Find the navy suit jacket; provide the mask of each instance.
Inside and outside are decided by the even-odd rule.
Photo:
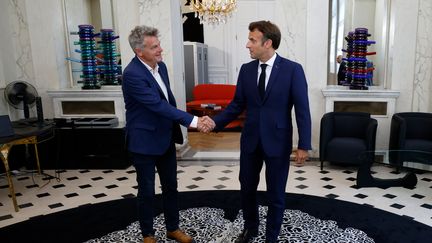
[[[179,124],[188,127],[192,121],[193,116],[176,108],[176,104],[175,99],[170,89],[168,74],[166,66],[163,62],[158,63],[159,67],[159,73],[168,91],[169,103],[165,98],[162,91],[153,76],[143,63],[135,56],[125,69],[123,75],[122,87],[126,110],[126,142],[129,151],[142,154],[155,155],[160,155],[166,152],[173,140],[177,143],[184,143]]]
[[[239,73],[235,95],[232,101],[224,111],[214,118],[216,125],[216,130],[220,130],[245,110],[246,110],[246,119],[242,130],[241,141],[241,150],[245,152],[252,152],[257,146],[260,139],[264,150],[268,156],[276,157],[289,155],[292,150],[292,134],[293,130],[291,114],[293,106],[295,109],[295,116],[299,134],[298,149],[311,150],[311,120],[308,97],[307,84],[303,69],[300,64],[281,57],[277,54],[268,82],[263,100],[260,97],[257,86],[259,61],[255,60],[245,64],[241,68]]]

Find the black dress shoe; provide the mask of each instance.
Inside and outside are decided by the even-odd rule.
[[[256,237],[258,232],[256,230],[244,229],[240,235],[239,233],[239,235],[235,241],[235,243],[246,243],[251,239],[254,237]]]

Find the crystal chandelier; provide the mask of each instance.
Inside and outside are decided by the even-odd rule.
[[[231,16],[233,11],[236,9],[236,0],[192,0],[191,6],[191,10],[195,11],[195,17],[199,17],[201,23],[206,22],[209,24],[213,25],[221,23],[226,23],[227,18]]]

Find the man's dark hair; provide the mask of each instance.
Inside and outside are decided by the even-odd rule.
[[[269,21],[266,21],[262,20],[264,21],[259,21],[253,22],[249,24],[249,31],[253,32],[251,31],[257,30],[263,33],[263,37],[262,41],[263,43],[268,39],[272,40],[272,46],[275,50],[279,47],[281,39],[281,33],[279,29],[276,25]]]

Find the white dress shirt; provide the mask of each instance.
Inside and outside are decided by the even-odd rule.
[[[139,58],[138,58],[145,66],[148,69],[155,79],[157,83],[161,89],[167,101],[169,102],[167,88],[160,75],[158,71],[159,70],[159,66],[157,63],[156,66],[154,69],[144,62]],[[193,128],[197,128],[198,122],[198,117],[196,116],[195,115],[192,121],[189,126]]]
[[[260,67],[261,64],[267,64],[266,71],[265,82],[265,86],[266,88],[270,77],[273,65],[277,55],[276,52],[275,52],[273,56],[266,62],[265,63],[260,61],[258,67]],[[262,68],[258,68],[258,75],[257,84],[258,86],[259,78],[259,77],[261,73],[261,69]]]
[[[139,59],[145,66],[150,72],[155,79],[157,83],[161,89],[167,101],[169,102],[168,94],[167,89],[167,88],[160,75],[158,71],[159,70],[159,66],[157,63],[156,66],[154,69],[140,59]]]

